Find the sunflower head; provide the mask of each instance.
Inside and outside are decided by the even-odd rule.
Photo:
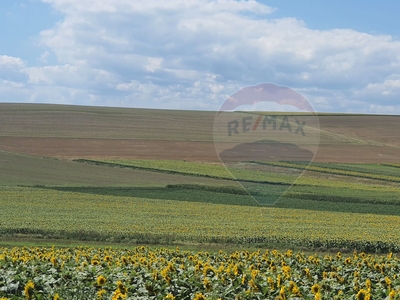
[[[32,299],[33,294],[35,286],[33,282],[32,281],[28,281],[28,282],[25,286],[24,288],[25,296],[26,299]]]
[[[103,275],[99,275],[101,276],[98,276],[96,281],[97,283],[97,285],[102,286],[106,283],[106,279]]]
[[[315,294],[319,293],[321,289],[319,285],[317,284],[316,284],[312,286],[311,289],[312,293]]]

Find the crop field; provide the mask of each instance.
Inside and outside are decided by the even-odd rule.
[[[399,265],[400,241],[400,129],[397,116],[343,115],[320,114],[318,128],[311,118],[307,128],[320,131],[320,143],[313,161],[266,161],[259,159],[222,163],[216,152],[213,140],[213,126],[214,112],[196,112],[45,105],[0,104],[0,239],[10,248],[0,248],[0,299],[191,299],[355,299],[400,299]],[[32,245],[41,241],[70,241],[74,243],[99,243],[99,248],[69,247],[40,248]],[[177,246],[196,247],[196,251],[171,250]],[[224,252],[235,247],[257,250]],[[12,247],[13,241],[17,245],[25,242],[33,247]],[[139,245],[160,245],[163,249],[158,248]],[[307,114],[298,117],[307,120]]]
[[[304,163],[282,162],[259,162],[259,163],[295,169],[309,170],[310,171],[349,176],[353,176],[362,178],[366,178],[379,180],[396,182],[400,182],[400,172],[394,168],[390,166],[384,165],[383,166],[379,165],[378,166],[370,164],[366,165],[354,164],[356,165],[348,164],[320,164],[305,165]]]
[[[347,188],[372,190],[380,189],[380,191],[388,190],[392,192],[400,190],[398,185],[386,185],[385,181],[395,181],[400,177],[392,176],[391,180],[387,180],[386,176],[380,176],[373,171],[369,173],[365,173],[342,170],[336,170],[336,163],[330,168],[321,169],[326,173],[370,179],[376,180],[367,181],[363,184],[356,180],[352,180],[347,177],[334,177],[327,179],[322,177],[316,178],[312,176],[308,176],[310,171],[321,172],[320,169],[305,166],[300,163],[296,164],[283,162],[275,162],[261,163],[251,163],[236,165],[231,165],[227,168],[220,164],[214,164],[182,161],[170,160],[120,160],[116,159],[88,160],[84,160],[80,159],[75,161],[92,164],[115,167],[127,168],[173,174],[178,174],[191,176],[206,177],[225,180],[235,180],[262,183],[274,183],[291,184],[295,182],[299,185],[308,185],[330,187],[338,187],[340,184]],[[307,170],[306,175],[301,172],[295,171],[286,172],[286,168],[303,170]],[[265,170],[262,165],[266,164],[280,168],[269,169]],[[348,169],[359,164],[346,164]],[[379,169],[381,165],[373,165]],[[339,184],[334,182],[340,180]],[[299,174],[304,176],[299,178]]]
[[[341,164],[339,169],[336,164],[324,164],[324,167],[308,167],[301,163],[274,162],[262,163],[250,163],[246,165],[242,163],[238,166],[232,166],[228,169],[221,165],[182,161],[152,160],[117,160],[78,160],[85,163],[113,166],[123,168],[129,168],[149,171],[204,177],[228,180],[237,180],[244,182],[261,183],[253,187],[259,192],[265,194],[279,192],[283,189],[275,185],[268,185],[268,183],[281,184],[286,191],[285,198],[290,198],[338,202],[347,202],[400,205],[400,187],[396,183],[387,185],[387,181],[396,181],[399,177],[393,176],[388,180],[387,175],[381,175],[382,168],[395,169],[394,175],[400,174],[396,168],[383,166],[376,164],[369,164],[365,172],[353,171],[352,167],[357,170],[365,168],[363,164]],[[320,172],[337,175],[345,175],[327,179],[310,175],[316,172]],[[292,172],[288,173],[286,168],[303,170],[307,169],[307,173],[298,179],[294,174],[298,175],[302,173]],[[274,169],[262,170],[264,164],[276,167]],[[359,183],[358,179],[374,179]]]
[[[400,164],[382,164],[384,165],[393,167],[400,168]]]
[[[0,292],[1,299],[191,299],[199,300],[214,299],[400,299],[399,259],[390,253],[386,256],[375,256],[357,252],[349,254],[338,253],[334,255],[308,255],[290,250],[280,252],[275,250],[253,252],[245,251],[209,253],[164,249],[153,249],[145,247],[138,247],[131,250],[121,250],[110,248],[25,248],[0,248],[0,268],[4,271],[0,276],[1,287]]]
[[[215,112],[160,110],[70,106],[66,105],[12,104],[0,104],[0,150],[50,157],[77,158],[113,158],[187,160],[210,162],[219,162],[213,143],[213,123]],[[351,115],[336,115],[322,114],[319,118],[319,125],[321,132],[321,139],[315,162],[399,163],[400,151],[400,129],[398,125],[399,118],[395,116]]]
[[[263,183],[274,182],[291,183],[297,178],[293,175],[276,173],[277,172],[264,172],[256,170],[246,170],[238,168],[230,169],[230,171],[224,166],[221,164],[212,164],[202,163],[171,160],[90,160],[76,160],[79,162],[85,162],[95,164],[101,164],[120,167],[129,167],[134,169],[149,170],[160,172],[166,172],[170,173],[213,178],[228,180],[234,180],[258,182]]]
[[[107,241],[113,240],[131,243],[160,243],[189,242],[218,243],[257,243],[272,244],[277,243],[288,247],[297,245],[309,248],[345,248],[373,252],[400,251],[400,233],[399,228],[400,216],[388,215],[362,214],[339,212],[287,209],[289,208],[261,207],[180,201],[94,194],[36,188],[9,187],[1,189],[2,197],[0,204],[3,208],[0,213],[1,224],[0,233],[5,236],[28,235],[45,238],[59,238]]]
[[[119,168],[112,168],[86,164],[82,164],[68,160],[64,160],[11,153],[0,151],[0,185],[7,186],[25,185],[30,186],[36,185],[57,186],[112,186],[116,187],[121,186],[164,186],[168,184],[197,184],[220,185],[235,185],[234,181],[227,181],[204,178],[194,178],[177,174],[167,174],[150,172],[145,170],[130,170]]]

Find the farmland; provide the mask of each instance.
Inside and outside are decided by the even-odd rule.
[[[290,198],[326,201],[333,202],[346,202],[399,205],[400,188],[396,183],[392,184],[386,182],[400,180],[398,169],[390,167],[373,164],[368,165],[367,171],[361,172],[352,170],[364,170],[364,164],[352,164],[340,165],[342,169],[338,169],[337,164],[325,164],[324,168],[317,166],[282,162],[276,163],[271,162],[258,164],[258,163],[241,164],[228,169],[221,165],[179,161],[145,160],[78,160],[81,162],[100,165],[106,165],[121,168],[130,168],[134,170],[144,170],[159,173],[177,174],[204,178],[213,178],[221,180],[235,180],[260,184],[254,185],[258,192],[266,194],[285,191],[284,198]],[[303,170],[307,168],[307,173],[298,179],[295,175],[302,174],[295,171],[287,172],[287,168]],[[319,172],[337,175],[348,175],[346,176],[338,176],[327,179],[317,176]],[[393,172],[393,176],[382,175],[382,168]],[[264,168],[264,165],[274,166],[274,168]],[[360,182],[359,179],[374,179]]]
[[[346,299],[368,295],[378,299],[398,299],[398,275],[400,246],[400,153],[398,116],[342,115],[323,114],[319,116],[320,144],[313,161],[254,160],[221,162],[213,146],[212,123],[215,113],[46,105],[0,104],[0,242],[17,244],[45,241],[93,242],[127,248],[123,250],[100,248],[40,248],[34,247],[0,248],[0,274],[0,297],[22,299],[26,293],[32,293],[32,299],[47,299],[57,294],[63,299],[71,299],[71,294],[80,292],[109,300],[119,289],[120,297],[137,295],[141,299],[219,299],[239,295],[242,299],[289,298],[298,294],[305,299]],[[214,250],[207,252],[172,250],[178,245]],[[260,252],[223,252],[224,248],[259,248]],[[162,249],[134,247],[144,245],[163,245]],[[287,250],[317,252],[312,256]],[[101,275],[106,279],[105,284],[97,284]],[[71,287],[64,278],[71,276]],[[34,269],[42,275],[31,276]],[[213,273],[204,272],[209,266]]]
[[[319,227],[310,231],[310,224],[318,224],[319,215],[326,219],[350,219],[347,223],[330,224],[329,234],[349,243],[348,249],[362,241],[377,242],[376,237],[387,236],[376,232],[378,225],[371,225],[367,220],[370,215],[393,219],[393,232],[400,213],[400,172],[395,159],[399,146],[392,137],[397,134],[397,126],[389,127],[399,119],[394,116],[352,116],[324,114],[320,116],[321,146],[312,164],[292,161],[288,162],[254,161],[222,164],[210,149],[212,142],[211,127],[213,112],[190,112],[42,105],[24,105],[2,104],[1,116],[0,157],[0,186],[4,220],[0,227],[4,235],[12,235],[21,232],[41,236],[56,236],[79,239],[79,231],[85,239],[106,239],[125,237],[128,242],[146,236],[171,243],[185,241],[252,241],[244,237],[257,237],[262,242],[277,238],[305,246],[328,245],[324,237],[318,233]],[[196,211],[209,211],[210,207],[220,212],[230,209],[243,221],[237,223],[229,234],[230,222],[219,222],[218,214],[202,215],[210,225],[203,236],[196,227],[187,225],[191,218],[195,222]],[[332,162],[333,153],[323,161],[328,154],[329,144],[336,154],[338,146],[350,153],[355,144],[363,152],[366,162],[350,162],[352,156],[342,154],[340,161]],[[251,221],[251,214],[287,216],[255,226]],[[306,220],[311,211],[315,221],[299,222],[293,230],[281,231],[295,214]],[[105,220],[109,209],[120,206],[120,214],[128,214],[123,218],[115,218],[115,230]],[[356,212],[360,231],[371,233],[358,237],[351,218]],[[157,226],[166,220],[165,207],[167,203],[172,212],[169,226]],[[379,147],[378,155],[371,161],[370,149]],[[70,228],[57,225],[61,220],[70,222]],[[345,123],[353,130],[347,133],[342,130]],[[105,225],[96,223],[96,215],[100,216]],[[395,245],[394,241],[387,238],[381,242]],[[157,210],[164,217],[151,219],[151,215],[157,216]],[[392,129],[376,133],[377,127]],[[105,210],[96,201],[109,204]],[[128,222],[130,216],[142,225]],[[20,207],[29,213],[22,218]],[[250,234],[252,226],[257,228],[257,234]],[[189,210],[182,214],[181,209],[186,205]],[[143,208],[143,212],[133,209],[138,205]],[[182,227],[189,231],[185,235],[181,234]],[[355,234],[343,236],[346,230]],[[321,236],[321,242],[316,242],[315,236]],[[378,119],[382,126],[375,126]]]
[[[170,244],[176,241],[186,242],[223,243],[247,243],[282,244],[288,247],[296,245],[313,248],[348,248],[375,252],[396,251],[399,246],[400,237],[398,227],[400,216],[386,215],[358,214],[338,212],[324,212],[312,213],[308,210],[231,205],[130,197],[103,195],[32,188],[11,187],[2,189],[3,198],[0,204],[4,207],[0,214],[2,220],[1,233],[6,236],[21,235],[31,235],[44,238],[58,238],[124,241],[128,243],[165,243]]]
[[[306,255],[302,252],[284,251],[236,251],[231,254],[220,250],[218,254],[165,249],[152,249],[145,247],[138,247],[131,250],[114,249],[109,247],[101,249],[95,248],[25,248],[0,248],[0,267],[5,271],[0,277],[3,283],[0,292],[0,296],[18,298],[24,296],[28,299],[134,299],[176,299],[276,299],[288,299],[292,298],[301,299],[366,299],[369,297],[379,299],[399,299],[398,287],[400,283],[398,275],[400,261],[390,253],[384,257],[368,255],[362,252],[347,254],[338,253],[334,255]],[[46,275],[34,277],[38,269]]]

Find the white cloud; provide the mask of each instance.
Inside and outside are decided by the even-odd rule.
[[[145,68],[147,71],[153,72],[158,69],[160,69],[162,64],[163,60],[162,58],[156,58],[150,57],[146,60],[148,60],[148,62]]]
[[[2,80],[1,82],[4,87],[19,88],[21,88],[25,86],[23,83],[16,82],[7,80]]]
[[[9,56],[5,55],[0,55],[0,67],[9,67],[13,68],[22,69],[25,65],[23,61],[19,58]]]
[[[46,51],[43,53],[42,54],[38,60],[39,61],[45,63],[47,63],[47,60],[50,55],[51,54],[47,51]]]
[[[39,67],[28,67],[21,59],[0,55],[0,79],[26,84],[35,92],[35,101],[52,98],[53,102],[68,101],[72,103],[127,106],[178,108],[217,109],[227,96],[242,87],[265,82],[270,82],[291,87],[304,94],[312,103],[316,110],[329,110],[350,111],[355,109],[373,111],[396,110],[398,101],[400,65],[400,42],[388,36],[367,34],[349,29],[311,30],[302,21],[291,18],[274,19],[274,9],[254,1],[216,0],[143,0],[139,1],[121,0],[44,0],[65,16],[52,28],[40,33],[41,42],[47,49],[39,60],[45,63],[48,55],[55,55],[58,64]]]
[[[24,61],[22,59],[5,55],[0,55],[0,80],[2,80],[6,82],[13,82],[17,83],[21,82],[21,83],[26,81],[27,77],[26,69],[26,65]]]

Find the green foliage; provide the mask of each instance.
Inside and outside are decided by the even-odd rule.
[[[115,166],[115,167],[128,168],[172,174],[177,174],[227,180],[240,181],[259,183],[266,183],[289,184],[293,183],[297,177],[273,172],[266,172],[242,169],[233,167],[228,170],[226,167],[220,164],[203,163],[175,160],[125,160],[121,159],[113,160],[109,159],[97,160],[77,159],[76,162],[89,163],[89,164]]]
[[[214,186],[198,185],[180,184],[176,184],[174,185],[167,185],[166,188],[169,189],[176,189],[180,190],[182,189],[187,190],[206,191],[225,194],[225,193],[229,194],[244,195],[249,195],[249,193],[245,190],[243,188],[231,186],[217,186],[219,187]]]
[[[57,159],[10,153],[0,151],[0,185],[26,185],[32,186],[36,185],[47,186],[95,186],[99,187],[106,186],[124,187],[141,186],[164,186],[167,184],[194,184],[225,185],[228,183],[216,179],[201,177],[196,178],[179,174],[171,174],[150,172],[145,170],[121,168],[111,168],[105,165],[83,164],[68,160]]]
[[[348,164],[344,167],[339,165],[338,167],[334,164],[329,164],[326,168],[325,166],[320,166],[312,164],[308,166],[302,163],[286,162],[255,162],[257,163],[288,168],[300,169],[317,172],[332,174],[357,177],[394,182],[400,182],[400,176],[387,175],[383,172],[375,173],[376,172],[357,171],[353,170],[350,164]]]
[[[1,187],[0,235],[5,236],[34,235],[35,237],[140,243],[202,242],[211,243],[276,243],[289,246],[300,246],[314,248],[323,247],[327,248],[338,247],[368,251],[400,251],[399,216],[348,213],[267,207],[258,207],[191,202],[92,194],[35,188],[11,187]],[[245,197],[243,195],[225,194],[229,196]],[[192,190],[183,190],[188,194]]]
[[[54,190],[66,192],[84,193],[88,194],[127,197],[134,197],[152,199],[176,200],[194,202],[205,202],[219,204],[235,205],[256,206],[259,204],[253,200],[243,188],[232,186],[214,186],[190,184],[171,184],[164,187],[42,187],[50,190]]]
[[[7,299],[30,299],[34,300],[47,299],[153,299],[157,300],[168,299],[208,300],[225,299],[366,299],[400,299],[399,280],[400,260],[391,253],[384,256],[368,255],[362,252],[344,253],[339,252],[335,255],[306,255],[302,252],[268,250],[254,252],[244,251],[209,253],[162,249],[152,250],[146,247],[137,247],[133,249],[93,248],[39,248],[0,248],[0,283],[0,297]]]

